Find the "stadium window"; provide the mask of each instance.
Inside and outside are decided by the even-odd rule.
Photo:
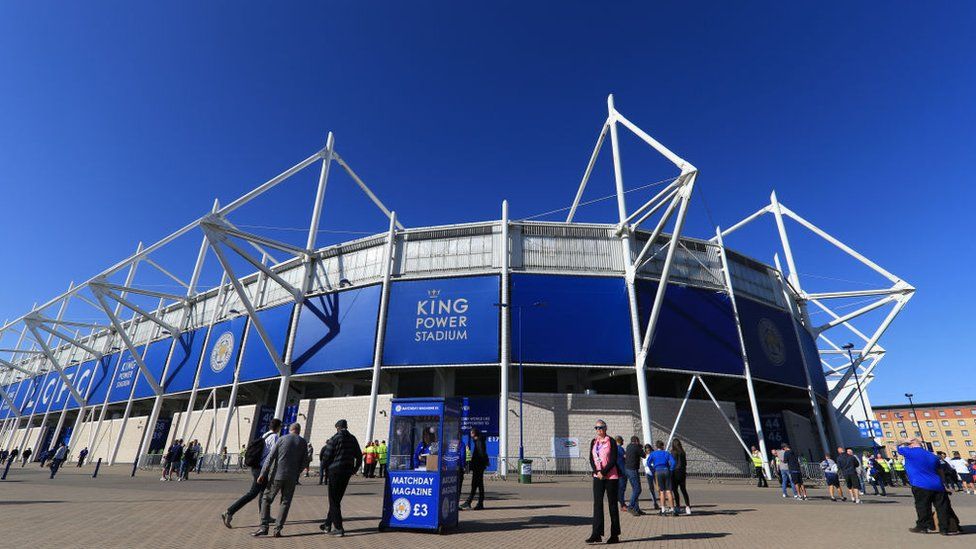
[[[932,421],[926,421],[926,426],[931,427],[935,426],[934,425],[934,422]]]
[[[958,446],[957,445],[956,441],[954,440],[949,440],[949,446],[954,447]]]
[[[955,416],[960,416],[962,415],[962,411],[960,410],[955,410],[953,411]]]

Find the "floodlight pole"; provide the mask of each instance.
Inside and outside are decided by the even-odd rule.
[[[374,352],[369,409],[366,430],[366,441],[372,441],[374,436],[376,412],[382,365],[387,319],[388,304],[391,286],[391,277],[394,266],[393,262],[396,236],[396,212],[392,211],[390,215],[390,221],[385,249],[384,266],[379,313],[379,321]]]
[[[497,472],[503,479],[507,478],[508,468],[508,417],[509,385],[509,371],[511,364],[511,344],[510,307],[499,307],[501,316],[500,353],[500,388],[499,411],[499,453],[497,467]],[[510,235],[509,210],[507,200],[502,201],[501,242],[501,303],[506,304],[510,303]]]

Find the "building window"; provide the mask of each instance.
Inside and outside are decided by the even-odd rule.
[[[930,412],[926,411],[924,413],[923,411],[923,416],[926,417],[931,417],[931,416]]]
[[[949,437],[953,436],[951,430],[945,430],[945,434],[948,438]]]
[[[940,410],[939,409],[938,414],[940,417],[944,417],[946,416],[946,412],[944,410]]]
[[[957,445],[956,441],[954,440],[949,440],[949,446],[954,447],[958,446]]]
[[[911,423],[913,427],[918,427],[918,422],[916,421],[912,421]]]
[[[885,433],[886,438],[890,439],[893,438],[893,433],[889,431]]]
[[[904,422],[899,421],[898,423],[897,421],[897,426],[900,427],[905,427]]]
[[[881,413],[880,416],[881,419],[885,419],[887,418],[887,414],[885,413]]]
[[[960,416],[962,415],[962,411],[960,410],[954,410],[954,415],[956,416]]]
[[[965,443],[967,447],[972,447],[973,445],[973,441],[971,440],[966,440]],[[971,452],[970,452],[971,454],[973,453]]]
[[[973,410],[970,410],[971,415],[976,416],[976,409],[971,409]]]
[[[964,436],[969,436],[969,431],[967,430],[961,430],[961,435]]]
[[[907,435],[906,431],[900,431],[899,436],[903,438],[907,437]]]
[[[965,426],[966,424],[965,420],[960,420],[962,419],[958,420],[957,420],[959,425],[961,426]]]
[[[909,412],[909,416],[912,418],[915,418],[916,417],[914,412]]]
[[[971,450],[969,453],[970,457],[976,457],[976,451]]]
[[[932,443],[933,447],[940,447],[941,445],[940,441],[933,441]]]
[[[930,437],[935,437],[937,436],[937,432],[935,431],[930,431]]]
[[[915,431],[915,432],[914,436],[919,437],[921,437],[921,432],[919,431]]]
[[[941,422],[942,426],[949,426],[949,421],[947,420],[942,420]]]
[[[935,426],[934,425],[934,422],[932,421],[926,421],[926,426],[931,427]]]

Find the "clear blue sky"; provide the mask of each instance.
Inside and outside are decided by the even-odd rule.
[[[0,251],[0,317],[14,317],[131,253],[139,240],[152,242],[208,210],[215,196],[225,202],[321,148],[328,130],[335,131],[338,150],[410,226],[496,218],[506,197],[516,218],[569,205],[606,110],[605,95],[615,93],[618,109],[702,170],[688,226],[690,235],[709,236],[715,224],[729,225],[763,205],[774,187],[788,205],[916,286],[919,291],[882,341],[889,352],[871,389],[875,404],[895,402],[909,389],[921,400],[976,399],[968,342],[976,303],[967,290],[974,270],[971,165],[976,152],[975,9],[963,3],[938,7],[909,2],[880,5],[704,2],[648,7],[645,2],[490,3],[460,7],[457,3],[381,2],[364,9],[357,3],[184,2],[177,6],[120,2],[64,3],[0,3]],[[811,290],[880,286],[878,277],[798,233],[797,260]],[[386,225],[344,178],[338,177],[329,186],[323,229],[380,232]],[[283,227],[307,225],[313,174],[267,197],[262,210],[240,212],[249,223]],[[624,168],[628,189],[675,174],[673,169],[628,137],[624,144]],[[771,263],[770,222],[727,243]],[[601,160],[586,199],[612,192],[609,161]],[[583,211],[582,220],[613,221],[614,209],[604,202]],[[191,243],[166,263],[185,274],[197,244]],[[323,233],[323,242],[350,238],[347,234]]]

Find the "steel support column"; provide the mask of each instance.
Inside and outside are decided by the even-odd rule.
[[[374,436],[375,420],[383,356],[383,348],[385,340],[387,314],[390,291],[396,235],[396,211],[391,212],[384,259],[384,267],[379,312],[379,318],[374,353],[369,408],[367,419],[366,436],[366,441],[372,441]]]

